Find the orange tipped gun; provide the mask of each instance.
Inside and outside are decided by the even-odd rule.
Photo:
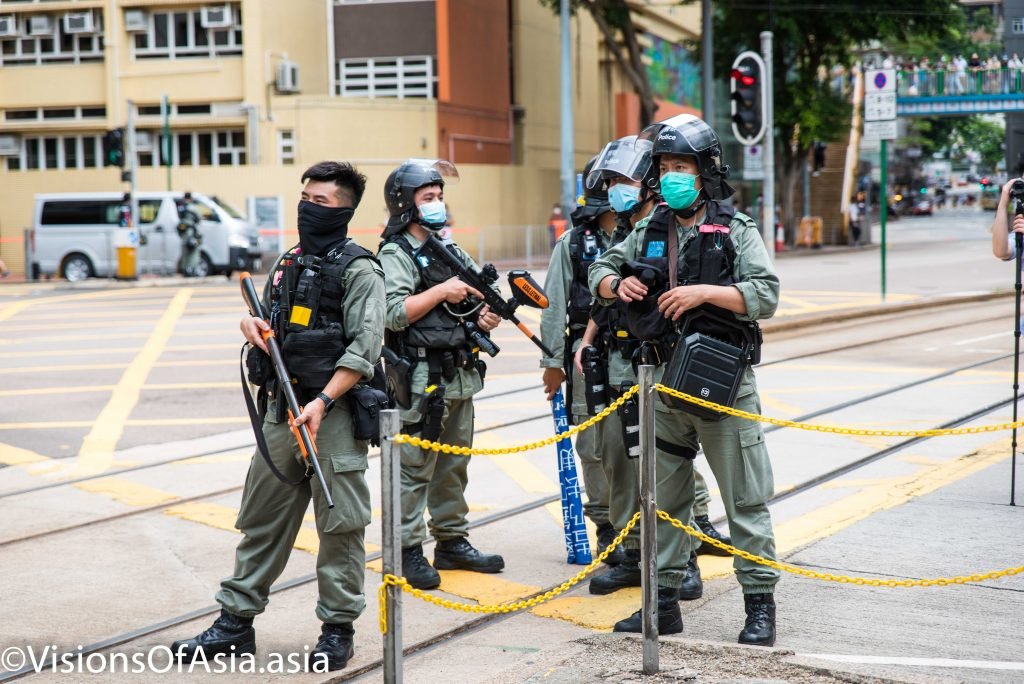
[[[261,335],[267,347],[279,386],[283,393],[287,402],[290,428],[295,436],[302,454],[308,467],[318,479],[325,499],[329,508],[333,508],[334,504],[330,490],[317,459],[316,447],[306,425],[295,426],[294,419],[302,413],[292,385],[292,380],[286,368],[277,338],[272,331],[261,331]],[[264,321],[268,320],[249,273],[241,272],[240,279],[242,294],[251,315]]]
[[[542,309],[548,308],[548,299],[540,285],[535,282],[529,272],[524,270],[509,271],[508,280],[513,297],[506,300],[494,286],[499,277],[493,265],[487,264],[479,271],[469,268],[458,257],[433,235],[429,235],[419,250],[445,262],[460,279],[482,293],[484,301],[492,312],[516,325],[516,327],[549,357],[555,356],[543,343],[515,314],[516,309],[521,305]]]

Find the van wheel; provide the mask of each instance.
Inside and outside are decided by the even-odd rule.
[[[89,258],[82,254],[76,253],[66,257],[61,267],[61,275],[70,282],[80,282],[92,276],[94,272],[93,267]]]
[[[214,269],[212,262],[208,256],[204,253],[202,253],[199,260],[194,270],[193,277],[206,277],[212,274]]]

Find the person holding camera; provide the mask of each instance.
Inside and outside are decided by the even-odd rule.
[[[572,370],[572,360],[588,322],[593,298],[586,283],[589,266],[610,246],[611,235],[615,227],[615,216],[608,202],[608,193],[584,188],[584,203],[576,208],[571,215],[573,226],[556,241],[544,284],[549,304],[541,313],[541,337],[545,346],[554,353],[552,357],[542,356],[540,364],[543,369],[542,381],[547,400],[551,402],[564,381],[568,380],[566,402],[573,424],[579,424],[589,418],[587,388],[582,372]],[[614,456],[615,442],[598,442],[596,429],[582,431],[576,438],[575,446],[581,465],[582,477],[587,498],[582,511],[596,526],[598,555],[608,546],[618,533],[609,520],[609,479],[604,461]],[[616,548],[604,561],[610,565],[617,565],[625,559],[621,548]],[[597,157],[586,163],[583,174],[588,174]],[[608,404],[606,399],[598,407],[590,402],[596,413]],[[603,390],[605,384],[599,383],[598,390]]]
[[[385,182],[385,199],[390,215],[378,255],[386,275],[386,357],[390,365],[405,367],[404,377],[397,377],[396,398],[401,409],[402,432],[450,445],[473,446],[474,420],[473,396],[482,390],[486,366],[478,351],[501,319],[482,302],[483,294],[457,277],[453,268],[421,247],[446,226],[444,187],[459,181],[456,166],[445,160],[410,159],[395,169]],[[501,555],[482,553],[468,542],[468,505],[465,498],[470,457],[401,444],[402,567],[406,580],[417,589],[436,589],[441,583],[437,569],[498,573],[505,568]],[[433,567],[425,558],[422,546],[429,530],[423,516],[430,509],[429,533],[436,539]],[[455,254],[466,266],[476,270],[476,264],[462,249],[447,239],[441,246]]]
[[[371,521],[371,500],[366,478],[368,442],[355,437],[353,407],[343,397],[374,376],[384,334],[384,273],[371,254],[347,237],[348,225],[365,189],[366,178],[348,163],[327,161],[312,166],[302,175],[304,186],[298,206],[299,244],[280,256],[271,270],[263,294],[263,308],[272,315],[269,322],[246,314],[239,325],[249,345],[249,380],[260,387],[259,404],[265,411],[257,441],[262,442],[250,465],[235,526],[244,534],[236,549],[233,575],[223,580],[215,598],[223,610],[212,626],[193,638],[177,641],[170,647],[174,655],[190,661],[201,654],[208,662],[218,655],[256,653],[253,618],[266,610],[271,586],[285,569],[312,498],[319,544],[316,566],[319,593],[315,614],[323,622],[318,643],[308,655],[308,669],[321,672],[343,668],[353,655],[353,623],[364,610],[365,528]],[[278,341],[303,411],[292,420],[272,369],[263,336],[272,330]],[[331,509],[317,478],[311,478],[289,423],[306,425],[317,447],[317,459],[336,505]]]
[[[626,302],[629,331],[644,342],[637,353],[641,364],[655,365],[657,380],[676,384],[666,376],[666,367],[687,369],[686,358],[695,345],[713,345],[732,354],[722,369],[733,381],[732,407],[759,414],[761,406],[751,365],[759,358],[759,335],[754,321],[772,316],[779,302],[779,283],[755,221],[723,202],[735,192],[725,180],[728,174],[717,133],[700,118],[685,113],[645,128],[639,137],[636,149],[649,151],[653,163],[643,182],[662,196],[666,204],[658,207],[644,228],[635,230],[596,261],[589,274],[590,288],[601,303]],[[767,502],[774,492],[772,469],[760,424],[716,413],[661,395],[656,405],[657,496],[658,506],[685,523],[691,520],[695,493],[693,458],[702,447],[720,489],[734,545],[750,554],[775,559],[775,542]],[[772,646],[775,641],[775,606],[773,594],[780,572],[736,556],[733,563],[744,594],[746,619],[738,640],[742,644]],[[658,553],[658,614],[660,634],[680,633],[684,629],[677,599],[695,541],[674,529],[671,557]],[[641,616],[640,611],[615,625],[615,631],[641,632]],[[674,354],[682,352],[678,366]]]
[[[1024,179],[1018,178],[1012,178],[1003,185],[993,224],[991,227],[993,256],[1005,261],[1011,260],[1016,257],[1016,240],[1009,232],[1024,234],[1024,214],[1016,213],[1016,206],[1011,207],[1011,201],[1024,203]],[[1011,226],[1009,216],[1012,209],[1014,213]]]

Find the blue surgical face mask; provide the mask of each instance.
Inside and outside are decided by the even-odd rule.
[[[436,201],[428,202],[418,205],[419,218],[418,223],[425,228],[432,230],[439,230],[445,226],[447,218],[446,207],[443,201],[438,200]]]
[[[634,208],[639,202],[640,188],[621,183],[617,183],[610,188],[608,192],[609,201],[613,209],[617,213],[621,213],[626,212]]]
[[[689,207],[698,199],[699,191],[695,186],[697,175],[679,172],[670,172],[662,175],[660,180],[662,196],[669,207],[675,210],[681,210]]]

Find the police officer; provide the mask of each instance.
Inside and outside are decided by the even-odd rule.
[[[386,275],[386,344],[390,352],[411,368],[398,394],[404,432],[452,445],[472,446],[474,423],[473,395],[482,390],[485,367],[472,336],[488,334],[501,320],[480,302],[482,294],[459,279],[444,262],[425,248],[428,236],[445,228],[444,187],[459,178],[453,163],[441,160],[410,159],[391,172],[385,186],[385,200],[390,214],[378,255]],[[465,497],[470,457],[425,450],[404,443],[401,447],[403,573],[412,586],[422,589],[436,588],[440,583],[439,569],[497,573],[505,567],[501,555],[481,553],[468,542],[468,507]],[[430,511],[429,533],[437,540],[432,568],[421,549],[428,533],[423,513]],[[477,268],[472,259],[454,243],[446,240],[443,246],[457,255],[468,267]],[[401,406],[401,396],[409,396],[408,406]]]
[[[644,182],[659,188],[666,205],[657,209],[645,228],[635,231],[599,259],[588,275],[593,293],[607,304],[617,299],[630,304],[631,330],[645,340],[642,361],[657,364],[659,377],[678,334],[675,328],[700,310],[731,317],[729,321],[751,322],[772,316],[778,303],[779,283],[754,220],[721,203],[734,192],[727,182],[718,135],[704,121],[691,115],[680,115],[644,129],[636,146],[652,154],[652,171]],[[701,418],[689,411],[673,410],[662,401],[656,404],[659,506],[683,522],[691,517],[694,498],[693,456],[701,444],[720,488],[734,542],[740,548],[766,558],[775,558],[774,534],[766,502],[774,490],[772,470],[760,425],[733,417],[718,420]],[[774,587],[780,577],[778,571],[735,557],[734,566],[745,597],[746,621],[738,639],[743,644],[772,645],[775,639]],[[675,588],[681,583],[693,544],[688,536],[677,532],[672,543],[672,558],[659,554],[659,623],[662,634],[680,633],[683,627]],[[760,403],[753,371],[745,367],[734,407],[759,413]],[[652,291],[635,275],[624,275],[631,263],[640,260],[656,269],[665,287]],[[640,612],[614,626],[617,631],[640,631]],[[731,339],[733,326],[706,330],[715,337]]]
[[[384,273],[371,254],[347,238],[348,224],[364,192],[366,178],[348,163],[320,162],[303,173],[304,186],[298,208],[299,244],[278,259],[264,289],[264,307],[273,314],[270,323],[246,315],[239,326],[249,343],[265,353],[261,331],[274,330],[304,409],[294,422],[308,427],[318,447],[318,459],[336,505],[329,510],[317,479],[308,477],[296,440],[290,431],[283,396],[276,391],[276,379],[264,385],[268,396],[262,431],[269,453],[254,455],[248,473],[236,526],[244,535],[236,550],[234,575],[224,580],[216,597],[223,610],[212,626],[194,638],[173,643],[173,653],[191,660],[201,649],[208,660],[218,653],[255,653],[254,617],[265,610],[271,586],[284,570],[311,498],[320,542],[317,559],[318,599],[315,613],[323,624],[318,643],[309,655],[308,667],[320,671],[341,669],[353,655],[353,623],[364,609],[364,530],[371,520],[370,494],[365,477],[368,444],[353,437],[353,417],[345,394],[357,384],[370,380],[380,353],[384,329]],[[307,271],[315,274],[317,283],[306,283]],[[300,299],[310,284],[315,295]],[[304,317],[301,310],[317,312],[313,318]]]
[[[587,283],[587,271],[596,258],[610,246],[610,238],[615,226],[615,217],[603,188],[591,189],[585,187],[583,195],[584,203],[572,213],[573,228],[565,232],[555,245],[549,265],[544,287],[549,304],[541,313],[541,337],[546,347],[555,353],[553,357],[543,356],[539,365],[544,368],[542,379],[548,402],[552,401],[557,390],[561,387],[588,322],[593,298]],[[598,554],[602,552],[615,538],[617,531],[609,520],[609,481],[603,461],[615,451],[615,442],[602,444],[597,439],[597,430],[589,429],[578,434],[575,445],[580,461],[587,501],[584,505],[584,514],[596,525]],[[588,417],[584,380],[581,371],[575,371],[568,384],[573,420],[577,425]],[[615,566],[625,558],[623,551],[617,547],[604,561]],[[597,157],[584,167],[584,176],[589,173]]]
[[[181,269],[184,277],[196,277],[200,258],[200,247],[202,243],[202,236],[199,230],[200,214],[190,192],[186,192],[181,202],[177,204],[179,215],[179,223],[177,228],[181,241]]]
[[[617,245],[630,233],[647,225],[658,202],[657,193],[641,182],[651,166],[649,151],[636,149],[636,136],[628,136],[607,144],[587,174],[586,187],[606,192],[618,225],[611,240]],[[638,466],[639,446],[639,426],[636,399],[631,399],[619,412],[595,426],[598,444],[625,443],[626,449],[614,449],[606,460],[612,491],[611,503],[613,524],[620,530],[636,512],[639,498]],[[637,382],[632,360],[640,342],[628,332],[624,302],[605,307],[595,306],[581,347],[596,345],[606,361],[609,385],[614,399]],[[588,590],[594,594],[608,594],[623,588],[641,585],[639,530],[635,529],[623,542],[627,559],[616,568],[591,580]],[[710,495],[703,477],[695,470],[696,502],[694,508],[695,520],[704,533],[726,543],[731,542],[713,527],[707,514]],[[694,600],[701,597],[703,588],[695,553],[692,554],[678,593],[681,600]],[[581,353],[577,352],[576,365],[582,365]],[[668,548],[668,536],[660,548]]]

